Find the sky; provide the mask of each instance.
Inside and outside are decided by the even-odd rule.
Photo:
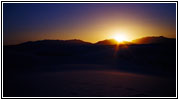
[[[120,34],[125,35],[126,40],[129,41],[139,38],[147,36],[163,36],[171,38],[176,38],[176,3],[3,3],[3,42],[5,45],[16,44],[21,43],[27,41],[32,41],[48,39],[59,40],[80,39],[84,41],[90,42],[94,43],[101,40],[113,38],[116,34]]]

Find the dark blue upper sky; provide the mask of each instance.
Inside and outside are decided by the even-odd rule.
[[[48,39],[72,39],[76,38],[91,42],[95,42],[109,37],[116,32],[123,32],[128,36],[129,40],[144,36],[159,35],[170,37],[176,37],[176,4],[174,3],[130,3],[126,4],[126,3],[94,3],[79,3],[81,4],[75,3],[38,3],[3,3],[3,26],[4,44],[13,44],[31,40]]]

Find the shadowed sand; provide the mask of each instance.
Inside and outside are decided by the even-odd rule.
[[[18,96],[22,97],[25,96],[29,97],[31,96],[46,97],[50,96],[57,97],[98,97],[102,96],[107,97],[113,96],[114,97],[150,97],[150,96],[154,97],[158,97],[163,96],[161,97],[175,96],[175,82],[173,79],[169,79],[160,77],[155,77],[147,75],[129,73],[125,72],[114,71],[110,71],[102,70],[104,71],[88,70],[74,70],[76,71],[70,70],[72,71],[47,72],[43,72],[23,73],[17,73],[10,77],[6,78],[8,80],[4,80],[4,96],[11,96],[9,97]]]

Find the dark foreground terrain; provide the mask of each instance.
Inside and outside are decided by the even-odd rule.
[[[4,46],[3,51],[3,96],[6,97],[176,97],[176,47],[175,43],[155,44],[142,44],[118,45],[102,45],[86,43],[81,43],[81,41],[77,40],[70,41],[63,43],[56,40],[47,40],[43,41],[33,42],[28,42],[23,44],[12,46]]]
[[[114,71],[102,70],[104,71],[88,70],[80,70],[76,71],[70,71],[48,72],[42,72],[16,73],[12,73],[12,76],[9,77],[4,79],[4,96],[11,97],[51,97],[105,97],[112,97],[110,96],[117,97],[168,97],[175,96],[175,79],[159,77],[156,77],[148,75],[136,74],[124,72]]]

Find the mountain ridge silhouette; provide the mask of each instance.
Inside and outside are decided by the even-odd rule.
[[[144,37],[132,40],[133,41],[124,41],[120,43],[119,43],[114,39],[107,39],[99,41],[95,42],[97,43],[92,43],[88,42],[78,39],[62,40],[52,40],[48,39],[42,40],[33,41],[29,41],[18,44],[16,45],[21,46],[40,45],[49,45],[47,46],[52,45],[52,46],[55,45],[111,45],[124,44],[128,45],[139,44],[165,44],[176,43],[176,39],[174,38],[169,38],[162,36],[146,36],[148,37]]]
[[[61,45],[59,44],[64,45],[62,44],[70,45],[68,44],[73,45],[90,45],[91,43],[90,42],[86,42],[78,39],[73,39],[69,40],[43,40],[33,41],[29,41],[19,44],[20,45]]]
[[[159,37],[155,36],[147,36],[149,37],[144,37],[137,39],[131,41],[136,44],[142,44],[140,43],[145,44],[155,44],[156,43],[160,44],[163,43],[161,44],[166,43],[175,43],[176,41],[176,39],[174,38],[169,38],[162,36],[157,36]]]

